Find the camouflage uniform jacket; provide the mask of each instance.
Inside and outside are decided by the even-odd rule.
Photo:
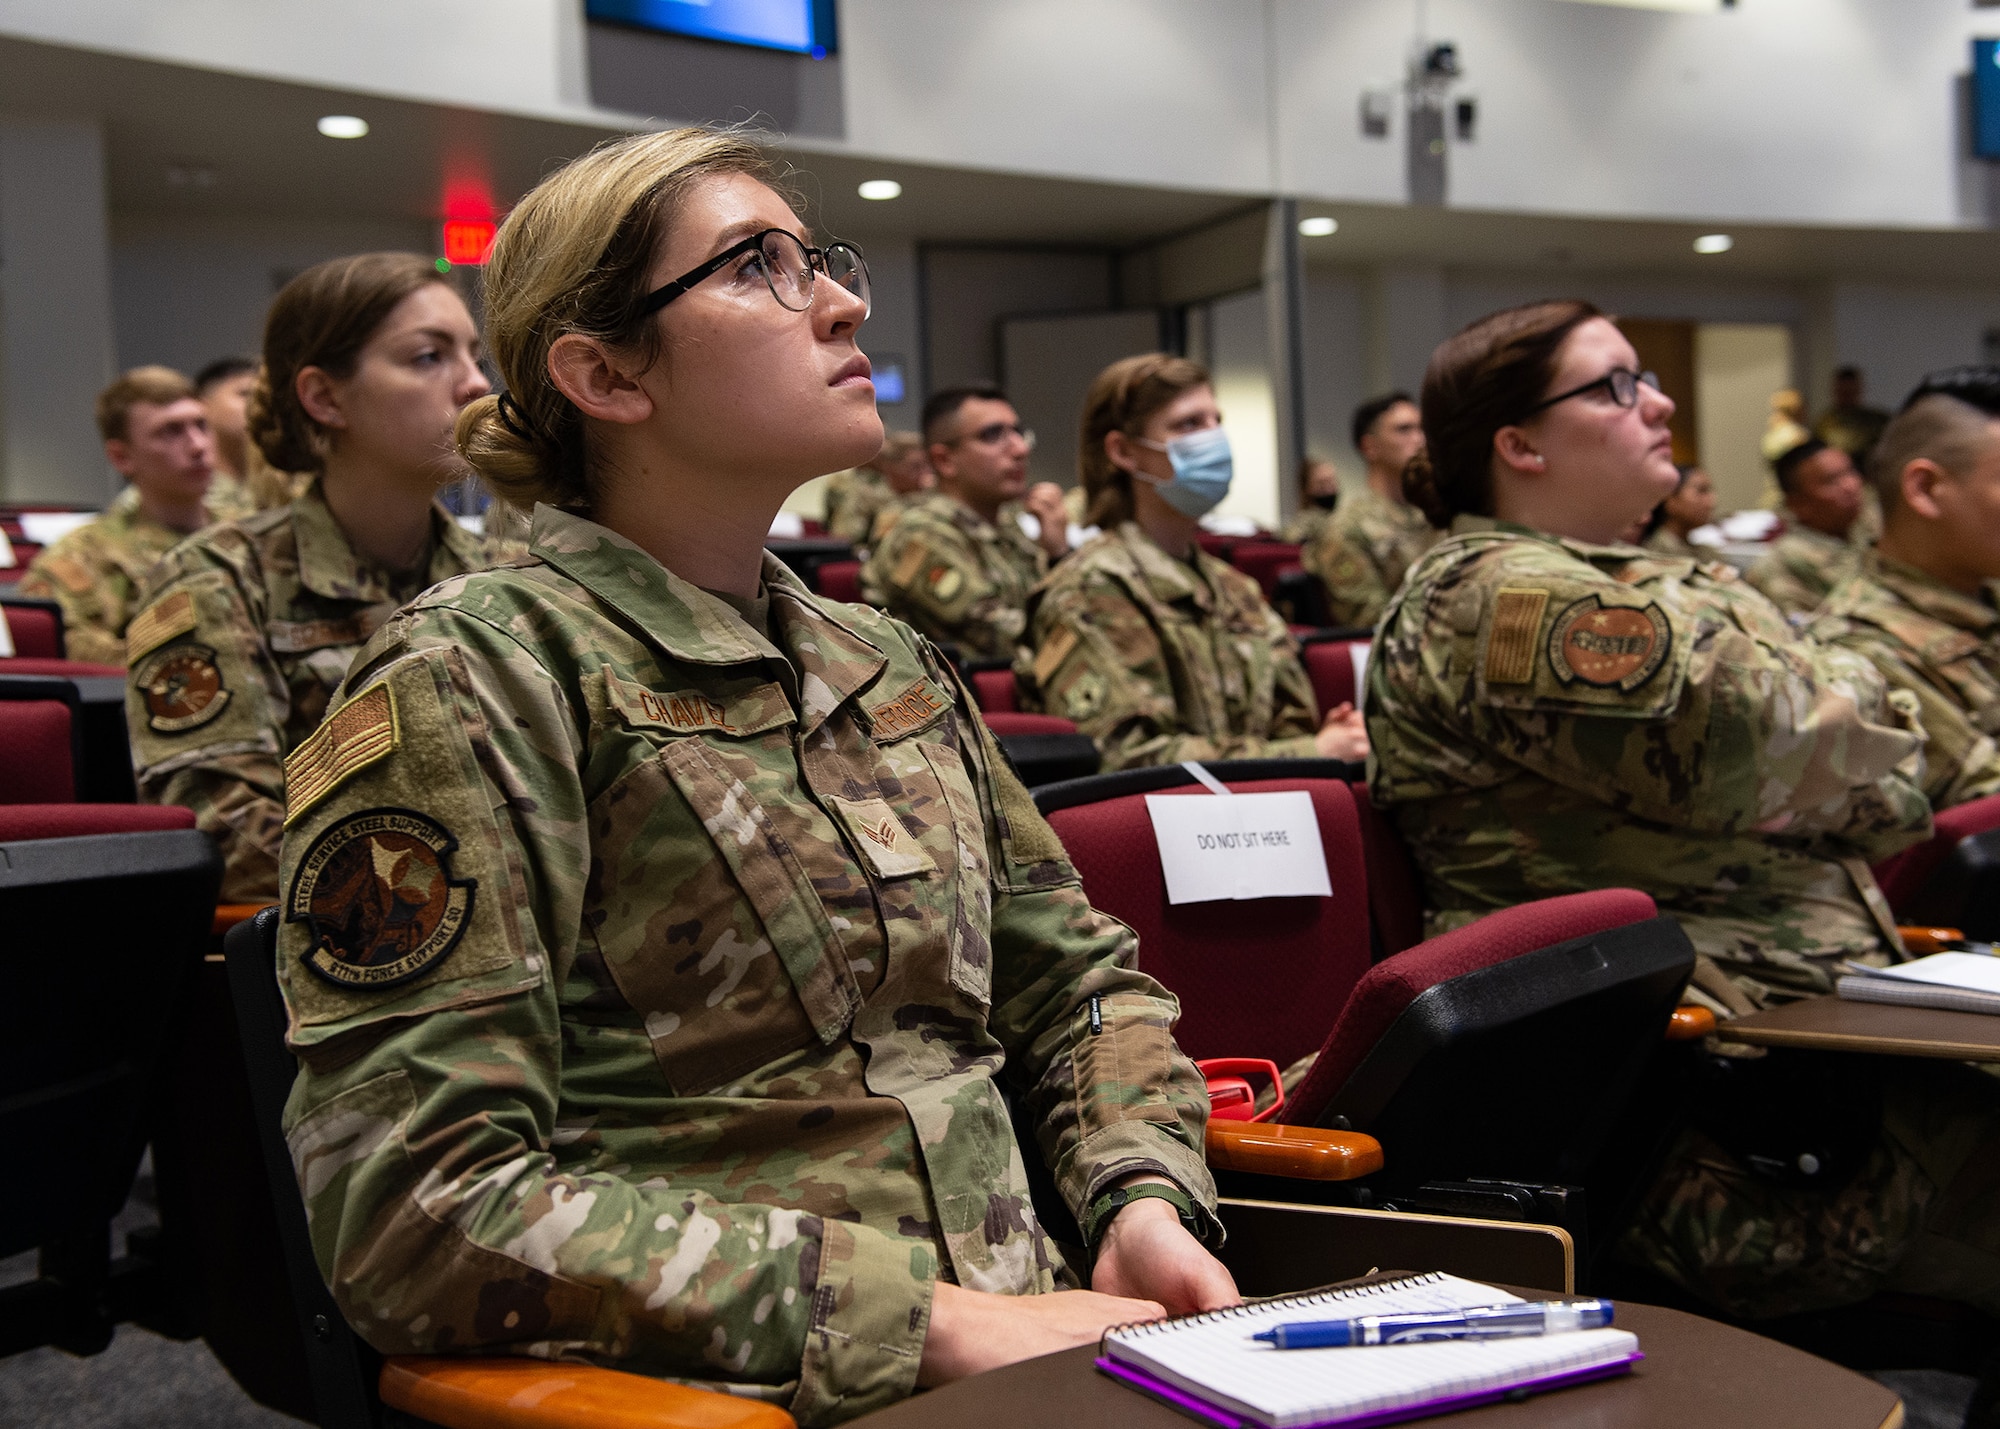
[[[1929,834],[1929,809],[1917,781],[1920,740],[1909,695],[1885,695],[1882,679],[1862,657],[1798,638],[1775,610],[1724,566],[1564,540],[1482,518],[1460,517],[1450,538],[1420,561],[1384,617],[1366,673],[1371,792],[1392,814],[1422,870],[1432,933],[1529,899],[1612,886],[1641,888],[1680,921],[1699,951],[1726,967],[1747,994],[1829,992],[1840,956],[1882,959],[1901,944],[1868,865]]]
[[[334,714],[289,760],[280,977],[303,1067],[286,1118],[321,1266],[355,1327],[385,1353],[504,1351],[603,1362],[773,1399],[809,1425],[852,1416],[910,1393],[937,1281],[1024,1295],[1076,1283],[1035,1213],[1002,1087],[1011,1092],[1073,1212],[1132,1171],[1161,1171],[1212,1210],[1202,1080],[1170,1039],[1176,1001],[1135,969],[1131,930],[1091,908],[1068,861],[937,652],[905,627],[863,606],[822,604],[774,558],[764,561],[770,635],[590,520],[539,507],[529,563],[439,585],[389,622],[357,661]]]
[[[1308,503],[1300,508],[1283,527],[1280,537],[1282,541],[1298,545],[1303,548],[1313,546],[1322,535],[1333,516],[1333,511],[1315,504]]]
[[[1810,616],[1836,585],[1857,569],[1861,552],[1849,542],[1794,523],[1746,572],[1744,578],[1789,616]]]
[[[141,800],[188,806],[224,854],[223,902],[267,902],[275,899],[283,806],[282,758],[317,727],[357,648],[403,603],[434,582],[490,564],[488,545],[435,507],[431,560],[422,575],[401,580],[357,557],[315,484],[293,504],[209,530],[178,545],[154,568],[143,593],[144,607],[130,626],[127,716]]]
[[[1317,541],[1302,552],[1302,564],[1326,586],[1330,619],[1336,626],[1366,627],[1375,625],[1411,565],[1442,537],[1419,510],[1405,503],[1392,501],[1365,485],[1361,490],[1344,495]]]
[[[878,473],[866,468],[856,468],[833,474],[828,480],[825,489],[825,523],[829,536],[864,549],[869,545],[878,514],[895,500],[897,494]]]
[[[1990,598],[1973,600],[1942,585],[1913,567],[1876,556],[1833,590],[1809,629],[1811,638],[1855,650],[1871,659],[1891,687],[1908,690],[1918,698],[1925,735],[1925,789],[1934,808],[1942,809],[2000,791],[2000,613]]]
[[[1666,526],[1661,526],[1641,543],[1643,549],[1662,555],[1706,560],[1712,558],[1711,554],[1695,546]]]
[[[122,666],[126,663],[125,630],[136,610],[142,583],[155,563],[189,534],[151,519],[141,511],[136,488],[127,485],[98,518],[64,536],[37,556],[16,587],[21,595],[54,600],[61,608],[67,656],[72,660]],[[232,520],[249,512],[247,501],[221,484],[228,479],[217,473],[203,506],[210,521]]]
[[[1091,540],[1059,565],[1028,599],[1030,649],[1023,649],[1015,665],[1026,706],[1070,718],[1098,744],[1105,770],[1213,759],[1315,756],[1316,703],[1295,642],[1255,580],[1197,548],[1193,564],[1169,556],[1134,523],[1126,523]]]
[[[1014,507],[1003,508],[998,525],[989,523],[954,496],[935,491],[906,508],[876,546],[862,572],[865,597],[934,640],[953,644],[968,658],[1011,659],[1025,628],[1024,606],[1029,591],[1048,569],[1046,553],[1023,533],[1013,518]]]

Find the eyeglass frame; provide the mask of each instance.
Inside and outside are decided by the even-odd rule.
[[[1528,409],[1518,420],[1525,420],[1557,404],[1588,393],[1601,387],[1607,389],[1614,403],[1622,408],[1629,409],[1637,406],[1640,386],[1650,387],[1657,392],[1662,390],[1656,373],[1650,370],[1638,371],[1617,366],[1598,378],[1545,400]],[[1623,401],[1618,398],[1617,379],[1622,376],[1629,377],[1633,384],[1631,401]]]
[[[806,256],[807,272],[815,276],[809,281],[816,284],[816,274],[828,272],[828,253],[837,247],[851,253],[866,286],[870,281],[862,249],[839,239],[820,248],[808,245],[784,228],[771,227],[752,234],[678,278],[648,293],[635,316],[640,319],[653,315],[743,254],[761,251],[764,241],[775,233],[798,244]],[[766,266],[763,275],[774,300],[788,311],[810,312],[816,288],[810,287],[805,308],[793,309],[778,296],[770,271]],[[862,299],[872,314],[872,297]],[[862,297],[841,285],[851,296]]]
[[[993,422],[972,431],[961,433],[940,445],[955,446],[968,441],[974,441],[983,446],[996,447],[1010,435],[1020,438],[1032,453],[1037,443],[1036,434],[1032,428],[1020,423]]]

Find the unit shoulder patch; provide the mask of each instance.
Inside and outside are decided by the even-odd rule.
[[[195,629],[198,622],[191,594],[186,589],[171,593],[153,604],[133,618],[128,625],[126,633],[128,657],[136,660],[170,640]]]
[[[1628,692],[1640,687],[1657,672],[1671,649],[1671,629],[1665,615],[1655,603],[1642,607],[1607,606],[1594,594],[1572,603],[1556,618],[1547,641],[1550,665],[1563,684],[1581,683]]]
[[[1493,617],[1485,659],[1485,678],[1488,683],[1528,683],[1533,677],[1536,638],[1549,598],[1547,589],[1502,587],[1495,592]]]
[[[221,715],[233,695],[225,685],[212,647],[188,642],[171,646],[144,658],[132,677],[146,708],[148,728],[159,734],[183,733],[201,727]]]
[[[401,743],[394,694],[387,684],[376,684],[339,708],[285,760],[286,828],[290,826],[352,775],[388,756]]]
[[[452,879],[450,859],[459,842],[440,822],[413,810],[385,807],[353,814],[320,835],[301,859],[286,898],[286,921],[307,923],[311,938],[300,959],[319,978],[344,989],[366,991],[394,987],[428,973],[450,954],[469,926],[478,881]]]

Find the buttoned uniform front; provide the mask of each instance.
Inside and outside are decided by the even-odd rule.
[[[362,653],[327,725],[290,760],[280,971],[303,1068],[286,1119],[322,1268],[356,1329],[386,1353],[492,1350],[599,1361],[777,1400],[809,1425],[851,1416],[912,1391],[937,1280],[1008,1294],[1046,1293],[1077,1279],[1034,1207],[1002,1088],[1014,1098],[1072,1215],[1126,1174],[1157,1171],[1191,1194],[1211,1230],[1214,1189],[1202,1162],[1205,1089],[1170,1037],[1177,1003],[1133,966],[1133,934],[1090,907],[1066,858],[935,649],[878,611],[821,602],[767,558],[768,633],[585,517],[541,507],[527,564],[442,584],[395,617]]]
[[[139,594],[150,568],[188,534],[150,518],[141,509],[137,488],[126,486],[98,518],[64,535],[35,557],[16,588],[21,595],[54,600],[61,608],[68,659],[119,666],[126,663],[125,629],[138,608]],[[238,483],[217,473],[202,506],[209,523],[238,519],[253,510]]]
[[[1447,540],[1421,560],[1385,616],[1369,661],[1367,693],[1371,791],[1407,839],[1423,876],[1429,929],[1434,934],[1527,899],[1610,886],[1638,887],[1679,920],[1700,953],[1726,970],[1749,999],[1831,992],[1841,958],[1882,962],[1902,950],[1891,915],[1866,866],[1929,834],[1929,808],[1917,779],[1922,735],[1909,695],[1885,695],[1881,678],[1862,657],[1800,639],[1767,601],[1722,565],[1570,540],[1461,515]]]
[[[1811,616],[1835,586],[1859,568],[1861,549],[1849,542],[1796,523],[1765,550],[1745,573],[1745,580],[1778,606],[1789,617]]]
[[[1337,627],[1371,627],[1377,622],[1411,565],[1442,537],[1416,507],[1389,499],[1366,486],[1343,497],[1317,539],[1302,552],[1302,565],[1321,580],[1328,594],[1329,618]]]
[[[1060,564],[1028,599],[1028,642],[1015,661],[1024,706],[1071,719],[1096,742],[1106,770],[1200,760],[1269,757],[1314,757],[1319,712],[1296,643],[1254,579],[1196,548],[1190,561],[1174,559],[1132,522],[1098,535]]]
[[[1941,809],[2000,792],[2000,615],[1990,589],[1975,599],[1945,586],[1915,567],[1873,554],[1859,571],[1834,588],[1808,630],[1812,639],[1849,648],[1869,658],[1892,688],[1907,690],[1918,699],[1926,738],[1924,788],[1934,808]]]
[[[150,573],[129,631],[127,715],[140,796],[146,802],[188,806],[224,856],[223,902],[268,902],[276,897],[283,804],[282,758],[317,727],[354,654],[394,610],[429,584],[491,564],[490,543],[462,529],[442,507],[433,506],[430,551],[424,568],[401,578],[360,557],[339,527],[316,481],[294,503],[206,531],[176,546]]]
[[[862,572],[864,597],[932,639],[951,644],[968,658],[1011,659],[1025,627],[1027,593],[1048,570],[1048,555],[1023,532],[1014,518],[1015,506],[1003,507],[997,524],[989,522],[953,495],[935,491],[908,505],[880,538]]]

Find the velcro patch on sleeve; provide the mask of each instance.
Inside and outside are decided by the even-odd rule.
[[[75,594],[80,594],[90,591],[96,584],[96,576],[80,562],[66,555],[48,557],[42,564],[43,569],[66,589]]]
[[[906,587],[912,583],[923,568],[929,556],[927,549],[919,541],[914,541],[905,546],[890,572],[890,579],[894,585]]]
[[[1656,674],[1672,648],[1671,629],[1664,613],[1653,603],[1641,608],[1605,605],[1594,593],[1570,604],[1556,619],[1548,640],[1549,661],[1556,676],[1565,685],[1578,683],[1630,693]]]
[[[134,661],[168,641],[195,629],[198,619],[192,596],[186,590],[177,590],[151,605],[129,623],[126,634],[128,659]]]
[[[1038,650],[1033,663],[1033,674],[1038,685],[1045,685],[1051,676],[1057,671],[1079,643],[1080,638],[1072,627],[1063,626],[1054,631]]]
[[[348,778],[392,753],[401,743],[393,692],[387,684],[376,684],[339,708],[286,759],[286,827],[290,826]]]
[[[1537,636],[1549,599],[1549,591],[1537,588],[1503,588],[1496,592],[1484,667],[1485,679],[1490,684],[1519,684],[1529,682],[1533,679]]]

